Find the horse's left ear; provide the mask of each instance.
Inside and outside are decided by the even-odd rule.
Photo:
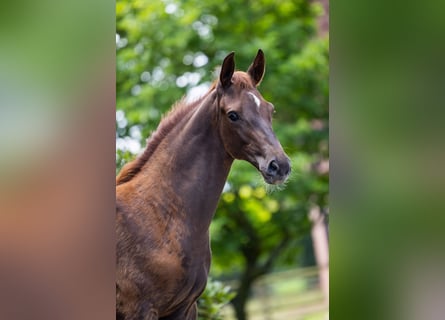
[[[265,69],[265,57],[263,52],[260,48],[253,62],[249,67],[247,72],[250,76],[255,86],[258,86],[262,80],[264,75]]]

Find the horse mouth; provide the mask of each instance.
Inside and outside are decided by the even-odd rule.
[[[264,171],[262,170],[260,171],[263,177],[264,181],[268,184],[274,185],[278,185],[282,184],[286,182],[289,176],[288,174],[286,175],[272,175],[267,173],[267,171]]]

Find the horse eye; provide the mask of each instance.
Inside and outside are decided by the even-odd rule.
[[[235,112],[234,111],[230,111],[228,114],[229,119],[234,122],[240,119],[239,115]]]

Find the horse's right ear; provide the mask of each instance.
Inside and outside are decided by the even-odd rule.
[[[226,56],[223,62],[220,73],[220,84],[222,87],[224,89],[228,88],[232,83],[231,79],[235,70],[234,52],[231,52],[230,54]]]

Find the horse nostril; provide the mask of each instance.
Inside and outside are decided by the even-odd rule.
[[[278,172],[279,168],[279,167],[278,163],[274,160],[273,160],[269,163],[268,170],[267,168],[268,173],[274,175]]]

